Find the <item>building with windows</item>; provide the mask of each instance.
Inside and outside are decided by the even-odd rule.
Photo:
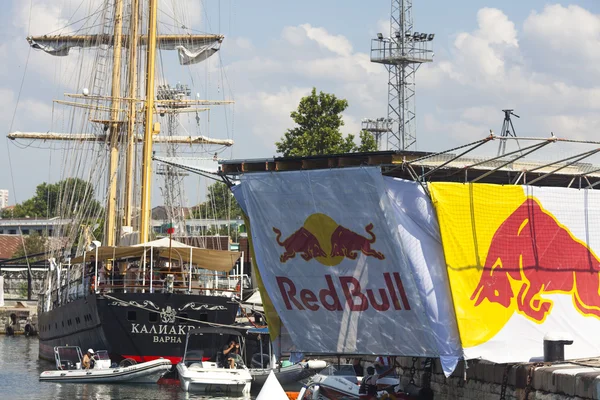
[[[40,235],[51,236],[61,227],[72,224],[72,219],[63,219],[56,217],[55,218],[43,219],[30,218],[0,219],[0,235],[28,235],[36,233]]]

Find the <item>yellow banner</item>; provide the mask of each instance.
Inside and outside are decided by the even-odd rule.
[[[429,188],[438,219],[451,290],[462,344],[464,348],[474,347],[486,342],[496,335],[506,324],[516,310],[511,294],[515,290],[510,290],[513,283],[508,276],[499,274],[487,276],[484,268],[493,239],[500,226],[525,202],[526,197],[522,186],[507,186],[480,184],[430,183]],[[481,286],[487,278],[497,280],[494,285]],[[495,260],[488,260],[492,269],[498,267]]]

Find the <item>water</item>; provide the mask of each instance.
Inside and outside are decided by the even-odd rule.
[[[232,398],[222,397],[209,397],[183,392],[178,385],[169,385],[97,384],[61,383],[39,382],[39,374],[45,370],[54,369],[54,364],[38,359],[38,339],[21,336],[8,336],[0,335],[0,392],[3,399],[27,400],[38,399],[91,399],[106,400],[117,399],[121,400],[132,399],[174,400],[187,399],[201,400],[216,399],[223,400]],[[236,399],[251,400],[249,397]]]

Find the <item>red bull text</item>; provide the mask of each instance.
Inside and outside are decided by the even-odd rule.
[[[281,276],[275,276],[286,309],[304,311],[304,310],[317,311],[323,308],[330,311],[343,311],[342,304],[344,300],[349,310],[356,312],[366,311],[371,307],[378,311],[388,311],[391,307],[395,310],[410,310],[411,308],[399,272],[383,273],[385,288],[362,288],[360,282],[352,276],[340,276],[336,278],[339,284],[337,288],[334,283],[334,277],[330,275],[324,275],[327,288],[321,290],[317,293],[307,288],[298,288],[290,278]],[[340,288],[344,298],[339,297],[338,288]]]
[[[536,322],[543,322],[552,309],[553,301],[541,297],[542,294],[559,293],[570,294],[577,310],[583,314],[600,318],[600,261],[592,251],[583,242],[576,239],[567,228],[560,224],[552,214],[542,208],[536,199],[529,198],[502,223],[493,236],[480,280],[471,297],[477,307],[484,299],[509,309],[515,296],[509,278],[520,284],[516,298],[517,311]]]

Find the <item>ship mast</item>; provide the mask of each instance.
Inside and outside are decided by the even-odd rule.
[[[156,45],[157,5],[157,0],[150,0],[149,7],[148,39],[147,54],[146,81],[146,92],[145,125],[142,159],[142,174],[141,199],[139,242],[143,243],[148,241],[148,237],[150,221],[151,179],[152,167],[152,151],[153,135],[160,133],[160,127],[159,123],[153,124],[154,104],[154,89],[155,67]]]
[[[192,107],[200,105],[221,105],[234,103],[226,100],[185,100],[155,99],[155,69],[157,48],[178,51],[180,64],[187,65],[199,63],[218,51],[224,36],[211,34],[179,34],[157,35],[157,19],[158,7],[157,0],[148,0],[149,19],[147,35],[139,35],[141,0],[130,0],[131,10],[130,32],[123,36],[123,11],[125,0],[114,0],[114,21],[113,34],[48,35],[28,37],[29,46],[55,56],[67,56],[71,48],[88,48],[106,46],[113,46],[112,80],[110,97],[96,94],[89,95],[85,89],[83,94],[64,94],[76,101],[54,100],[55,103],[84,109],[109,113],[107,119],[95,119],[90,117],[91,122],[100,123],[108,128],[108,132],[90,133],[25,132],[12,132],[8,134],[8,139],[31,139],[106,143],[110,151],[108,178],[108,197],[106,205],[105,245],[112,246],[117,244],[118,221],[119,145],[125,144],[126,149],[123,199],[124,203],[122,226],[132,226],[134,202],[135,143],[143,143],[141,195],[141,210],[139,218],[139,242],[148,241],[150,221],[151,186],[153,143],[211,144],[229,146],[233,145],[233,139],[215,139],[199,135],[183,136],[153,137],[160,132],[160,123],[152,121],[156,110],[155,104],[167,106],[176,104],[180,112],[194,112],[207,110]],[[138,51],[140,46],[147,46],[147,53],[145,77],[146,81],[146,100],[137,98],[138,76]],[[139,102],[145,104],[144,135],[136,133],[136,114]],[[125,62],[129,62],[127,82],[128,89],[121,94],[121,78],[123,49],[129,52]],[[121,136],[121,132],[125,133],[125,122],[127,117],[126,138]],[[127,103],[127,110],[121,108]]]
[[[111,95],[112,99],[110,118],[110,132],[109,137],[110,149],[109,172],[109,188],[107,206],[107,212],[105,228],[105,240],[107,246],[114,246],[116,241],[117,199],[118,168],[119,156],[119,136],[121,124],[119,120],[120,114],[120,98],[121,66],[122,44],[123,0],[115,0],[114,32],[113,62]]]
[[[136,100],[129,100],[129,109],[127,135],[126,169],[125,184],[124,217],[124,226],[132,226],[133,189],[134,165],[134,149],[136,114]],[[139,6],[138,0],[131,0],[130,37],[129,71],[128,80],[129,91],[128,96],[132,99],[136,99],[137,89],[137,56],[138,34]]]

